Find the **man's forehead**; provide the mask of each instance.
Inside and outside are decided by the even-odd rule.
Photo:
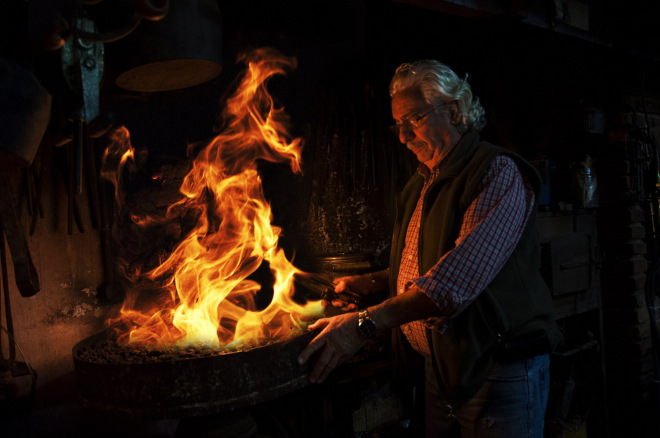
[[[394,95],[392,99],[392,112],[394,117],[403,117],[412,113],[416,113],[427,104],[422,93],[419,89],[405,89]]]

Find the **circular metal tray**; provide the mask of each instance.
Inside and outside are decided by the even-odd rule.
[[[85,349],[99,348],[107,339],[106,333],[100,333],[82,340],[73,347],[74,370],[80,394],[86,406],[142,418],[177,418],[194,415],[202,415],[251,406],[295,391],[308,385],[307,366],[298,365],[297,357],[317,332],[308,331],[289,340],[270,344],[244,351],[227,353],[206,357],[185,358],[160,362],[130,363],[98,363],[82,359]]]

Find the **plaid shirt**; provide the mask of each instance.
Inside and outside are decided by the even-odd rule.
[[[442,313],[442,317],[415,321],[402,325],[401,329],[415,350],[426,356],[431,356],[426,335],[426,327],[442,330],[447,319],[458,313],[474,300],[478,295],[493,279],[511,255],[521,235],[534,204],[534,190],[523,178],[514,161],[507,156],[498,156],[493,161],[479,188],[479,194],[464,215],[461,229],[454,248],[448,252],[423,276],[419,276],[418,257],[418,243],[422,206],[425,194],[431,184],[438,177],[440,161],[431,171],[422,163],[417,170],[425,179],[419,200],[408,226],[397,284],[397,293],[403,293],[414,283],[434,301]]]

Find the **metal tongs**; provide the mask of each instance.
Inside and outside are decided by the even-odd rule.
[[[339,300],[349,304],[354,304],[362,308],[362,296],[353,292],[347,291],[339,293],[335,293],[335,285],[332,281],[328,280],[321,276],[316,274],[304,272],[297,272],[295,276],[296,281],[311,292],[317,295],[322,299],[329,302]]]

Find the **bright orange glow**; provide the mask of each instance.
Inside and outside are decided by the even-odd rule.
[[[256,164],[257,159],[288,163],[294,172],[301,172],[301,139],[290,139],[288,133],[288,118],[281,108],[276,108],[266,86],[269,78],[296,67],[294,58],[285,58],[271,50],[261,49],[244,58],[247,69],[235,93],[227,102],[223,114],[225,129],[198,154],[180,188],[183,199],[170,207],[169,211],[185,209],[196,213],[197,224],[160,265],[142,277],[162,285],[168,293],[146,305],[129,293],[122,307],[120,316],[112,321],[130,329],[119,337],[119,342],[142,346],[168,346],[200,343],[216,347],[284,338],[296,330],[304,329],[309,321],[322,316],[322,307],[319,301],[301,304],[293,300],[293,276],[298,270],[286,258],[278,243],[281,230],[271,225],[272,215],[269,203],[265,199]],[[261,285],[249,278],[264,262],[268,262],[274,280],[272,301],[265,309],[257,309],[254,298]],[[124,128],[115,139],[115,145],[107,150],[106,156],[120,156],[118,174],[126,163],[131,163],[132,149],[128,132]],[[132,215],[132,220],[138,226],[147,224],[151,219]],[[103,175],[115,183],[117,190],[117,200],[121,199],[117,175]]]
[[[128,166],[131,171],[134,167],[134,150],[130,142],[130,135],[128,131],[124,126],[113,132],[113,137],[111,142],[104,152],[103,159],[103,166],[101,170],[101,177],[113,183],[115,190],[115,202],[118,204],[123,204],[123,191],[121,187],[119,176],[123,173],[125,167]]]

